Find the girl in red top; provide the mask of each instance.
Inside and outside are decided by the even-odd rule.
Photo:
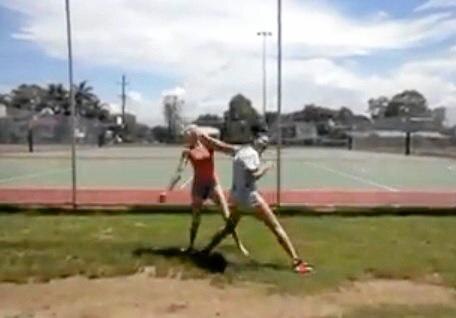
[[[221,207],[225,221],[229,221],[230,213],[226,199],[214,168],[214,149],[201,143],[198,139],[195,131],[196,126],[192,125],[185,130],[184,135],[186,146],[182,153],[176,173],[167,190],[171,191],[181,178],[182,172],[189,160],[192,165],[194,173],[191,193],[192,203],[192,220],[190,230],[190,242],[187,251],[193,250],[194,243],[200,223],[200,214],[202,206],[207,199],[210,199]],[[249,256],[248,252],[239,239],[236,232],[234,230],[231,234],[238,247],[244,255]],[[161,194],[161,200],[164,201],[166,197],[166,192]]]

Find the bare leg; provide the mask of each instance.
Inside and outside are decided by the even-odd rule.
[[[226,198],[220,185],[218,183],[214,188],[213,192],[211,197],[213,201],[219,205],[222,209],[224,220],[227,222],[232,222],[232,220],[230,220],[230,212]],[[231,234],[238,248],[240,249],[244,256],[249,256],[249,253],[239,238],[236,231],[234,227],[232,227],[232,230]]]
[[[275,235],[279,243],[294,262],[299,261],[299,258],[294,247],[291,242],[287,234],[269,206],[262,197],[262,196],[256,193],[256,198],[258,203],[257,214],[266,225]]]
[[[203,250],[203,252],[208,253],[210,253],[225,237],[233,232],[238,223],[240,219],[240,215],[236,209],[232,211],[232,212],[224,227],[220,228],[218,232],[214,235],[211,241]]]
[[[203,202],[202,199],[194,197],[193,199],[192,206],[192,218],[190,230],[190,236],[189,245],[187,249],[189,251],[193,249],[195,240],[196,238],[199,227],[201,220],[201,210]]]

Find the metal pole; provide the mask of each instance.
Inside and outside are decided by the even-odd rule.
[[[71,158],[72,180],[72,205],[75,209],[77,204],[76,189],[77,185],[76,181],[76,144],[75,146],[76,138],[75,134],[76,122],[75,103],[74,99],[73,76],[73,64],[72,49],[71,28],[70,9],[70,5],[69,0],[65,0],[66,11],[67,33],[68,57],[68,70],[69,90],[70,94],[69,98],[71,113],[71,135],[72,139],[71,152]]]
[[[122,75],[122,96],[121,94],[122,102],[122,124],[125,125],[125,116],[126,98],[125,90],[126,84],[126,79],[125,75]]]
[[[267,99],[266,92],[266,36],[263,36],[263,50],[262,54],[263,54],[262,60],[263,76],[263,115],[266,116],[266,97]]]
[[[277,60],[277,105],[278,109],[277,126],[277,165],[276,200],[277,208],[280,208],[281,202],[281,148],[282,140],[281,121],[282,95],[282,11],[282,1],[278,0],[277,4],[278,6],[277,25],[278,43],[277,47],[278,51]]]
[[[262,31],[257,33],[258,36],[262,36],[263,40],[262,47],[262,78],[263,76],[262,85],[262,95],[263,101],[262,99],[263,109],[263,114],[266,118],[267,104],[267,69],[266,62],[267,38],[268,36],[272,36],[272,32]]]

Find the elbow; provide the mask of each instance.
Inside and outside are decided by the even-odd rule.
[[[261,178],[263,174],[259,172],[254,173],[252,174],[255,179],[257,180]]]

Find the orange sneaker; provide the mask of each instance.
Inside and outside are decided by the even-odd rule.
[[[314,267],[309,264],[308,263],[301,260],[295,260],[293,263],[293,268],[294,272],[301,274],[306,274],[314,272]]]

